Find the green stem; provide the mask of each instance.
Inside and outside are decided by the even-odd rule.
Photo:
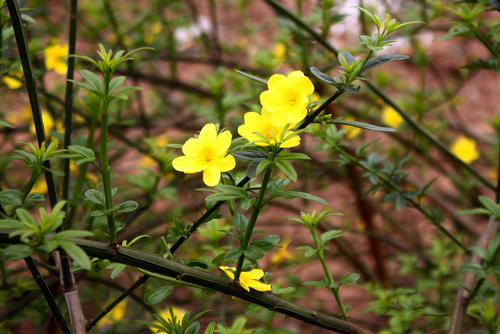
[[[105,202],[105,206],[106,210],[112,210],[113,206],[112,200],[111,185],[110,169],[108,155],[108,117],[109,99],[107,90],[109,85],[109,76],[105,74],[104,86],[105,84],[105,91],[103,105],[101,112],[101,120],[100,124],[101,128],[100,147],[101,167],[101,171],[104,190]],[[110,236],[110,241],[111,245],[116,245],[116,229],[113,211],[106,214]]]
[[[318,257],[322,265],[324,271],[327,278],[329,287],[333,294],[340,309],[342,316],[345,320],[349,320],[349,316],[346,309],[341,297],[339,293],[339,288],[336,284],[330,271],[326,263],[324,255],[323,249],[318,239],[316,234],[315,227],[310,227],[310,232],[317,251]]]
[[[197,288],[205,289],[205,287],[195,284],[178,280],[174,278],[167,276],[151,272],[151,271],[146,270],[139,268],[137,268],[137,270],[145,275],[165,281],[179,286],[187,286]]]
[[[384,175],[377,173],[377,171],[372,168],[356,158],[341,148],[337,146],[332,146],[335,150],[352,163],[362,168],[371,174],[375,175],[387,186],[398,193],[402,194],[402,190],[400,189],[398,185]],[[405,200],[409,202],[418,210],[434,225],[443,233],[468,254],[470,254],[470,251],[466,245],[465,245],[459,240],[438,221],[426,210],[417,202],[413,198],[409,198],[405,196]]]
[[[21,201],[23,204],[32,189],[35,183],[39,176],[39,175],[32,172],[30,179],[28,183],[23,192],[22,199],[21,197]]]
[[[245,257],[244,253],[247,249],[257,218],[263,206],[263,202],[267,187],[274,165],[272,162],[267,168],[254,206],[251,217],[247,226],[245,234],[240,246],[243,251],[238,260],[235,274],[234,279],[235,282],[239,282],[240,274],[242,270]],[[273,152],[271,154],[271,161],[273,162],[276,155],[276,149],[273,148]]]

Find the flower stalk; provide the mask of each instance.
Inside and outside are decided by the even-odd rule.
[[[239,278],[242,270],[245,258],[244,252],[247,250],[252,233],[258,216],[263,206],[263,202],[267,187],[270,179],[274,164],[272,162],[267,168],[264,175],[260,190],[253,209],[252,214],[247,227],[245,234],[241,243],[241,248],[243,251],[238,260],[234,280],[237,284],[239,282]],[[270,161],[273,162],[277,154],[278,149],[275,145],[272,149]]]

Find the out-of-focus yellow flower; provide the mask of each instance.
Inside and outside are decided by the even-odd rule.
[[[175,318],[175,323],[177,324],[181,324],[183,318],[186,313],[186,311],[176,307],[170,307],[166,309],[159,313],[160,316],[169,323],[173,323],[171,322],[173,321],[170,310],[172,310],[172,312]],[[157,331],[154,327],[149,327],[150,331],[156,333]],[[155,321],[155,324],[160,325],[162,325],[157,321]]]
[[[259,134],[268,139],[274,145],[278,144],[282,132],[285,126],[275,126],[270,122],[271,114],[264,109],[262,109],[261,114],[254,112],[247,112],[244,116],[244,124],[238,127],[238,133],[247,140],[254,143],[259,146],[269,146]],[[280,143],[279,142],[279,147],[286,148],[294,147],[300,145],[300,137],[296,135],[292,137]],[[288,129],[284,136],[286,138],[294,133]]]
[[[479,157],[479,153],[476,147],[476,144],[474,140],[461,135],[451,146],[451,152],[466,163],[470,163],[475,160]]]
[[[169,141],[167,137],[165,136],[159,136],[153,139],[156,146],[156,148],[153,147],[152,153],[154,154],[157,150],[162,150],[168,145]],[[145,168],[150,167],[156,164],[156,160],[149,155],[143,155],[141,156],[140,166]]]
[[[8,88],[14,90],[19,88],[23,86],[23,73],[21,69],[20,71],[14,72],[9,72],[5,75],[3,76],[2,81],[6,84]]]
[[[45,194],[48,192],[46,184],[45,176],[44,178],[43,175],[40,177],[39,177],[33,186],[30,192],[32,193],[36,193]]]
[[[275,44],[273,48],[273,54],[279,64],[285,62],[286,57],[286,51],[287,49],[284,43],[280,42],[279,42]]]
[[[265,275],[262,269],[255,269],[245,272],[241,271],[239,279],[239,283],[241,287],[250,292],[249,288],[259,291],[271,291],[271,285],[258,281],[260,279]],[[218,267],[229,277],[234,280],[234,273],[237,269],[235,267],[222,266]]]
[[[359,135],[361,133],[361,129],[359,128],[347,125],[342,125],[342,128],[347,130],[346,136],[348,139],[352,139]],[[355,121],[354,117],[350,116],[348,116],[344,118],[344,120],[349,121]]]
[[[303,72],[299,71],[293,71],[287,76],[280,74],[275,74],[270,77],[268,81],[268,89],[260,94],[260,101],[262,105],[271,115],[271,123],[275,126],[283,126],[287,124],[296,124],[305,118],[307,111],[307,107],[309,103],[309,95],[313,94],[314,90],[314,86],[309,78],[305,76]]]
[[[30,122],[32,118],[32,115],[30,106],[25,106],[19,111],[12,111],[6,114],[6,121],[7,121],[15,126],[20,126],[26,124]]]
[[[68,54],[68,44],[55,44],[44,49],[45,62],[45,66],[47,70],[53,70],[57,73],[64,76],[67,72],[67,65],[66,58]]]
[[[224,131],[218,134],[214,123],[208,123],[200,131],[198,138],[191,138],[186,141],[182,147],[182,151],[184,155],[176,158],[172,161],[173,168],[184,173],[192,173],[203,172],[203,180],[206,185],[212,187],[216,186],[220,182],[221,172],[226,172],[235,168],[235,158],[231,155],[226,155],[226,152],[231,144],[232,134],[228,131]]]
[[[102,319],[98,322],[97,327],[102,327],[108,325],[114,324],[123,319],[123,318],[125,314],[127,304],[124,300],[117,305]]]
[[[294,258],[292,254],[287,248],[291,241],[291,239],[285,239],[282,243],[282,248],[279,248],[275,253],[271,255],[270,261],[273,266],[277,266],[285,260]]]
[[[147,43],[151,43],[154,39],[162,30],[162,26],[161,22],[155,22],[150,26],[148,31],[147,32],[144,37],[145,42]]]
[[[44,126],[45,134],[48,138],[51,130],[61,131],[62,129],[62,123],[59,121],[54,121],[54,120],[49,112],[43,109],[42,110],[42,117]],[[30,125],[30,131],[34,134],[36,134],[36,131],[34,122],[32,121]]]
[[[393,108],[389,106],[386,106],[382,111],[382,122],[393,128],[397,128],[403,123],[403,119],[401,115]]]
[[[382,330],[377,333],[379,334],[391,334],[391,331],[389,330]]]

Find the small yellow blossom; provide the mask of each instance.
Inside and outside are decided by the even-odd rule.
[[[22,71],[19,71],[15,72],[10,72],[6,75],[3,76],[2,81],[6,84],[8,88],[14,90],[19,88],[23,86],[23,73]]]
[[[42,177],[39,177],[33,186],[30,192],[32,193],[36,193],[45,194],[48,192],[46,182],[45,177],[41,176]]]
[[[401,115],[393,108],[389,106],[386,106],[382,111],[382,121],[389,126],[393,128],[397,128],[403,123],[403,119]]]
[[[55,44],[44,49],[45,62],[45,66],[47,70],[55,70],[55,72],[61,75],[65,75],[67,72],[67,67],[66,58],[68,54],[68,44],[60,45],[62,44]]]
[[[48,138],[49,135],[51,130],[59,131],[62,130],[62,123],[59,121],[54,121],[53,117],[51,115],[47,110],[43,109],[42,110],[42,118],[44,126],[45,134]],[[34,122],[32,121],[30,125],[30,129],[31,133],[36,134],[36,130]]]
[[[260,279],[265,275],[262,269],[253,269],[253,270],[245,272],[242,271],[240,274],[239,281],[240,286],[246,290],[246,291],[250,291],[249,288],[259,291],[271,291],[271,285],[258,281]],[[234,279],[234,273],[237,269],[233,267],[223,266],[218,267],[226,274],[229,278]]]
[[[32,120],[32,115],[30,106],[25,106],[19,111],[12,111],[6,114],[6,121],[7,121],[15,126],[21,126],[28,123]]]
[[[186,141],[182,147],[182,151],[184,155],[176,158],[172,161],[173,168],[184,173],[192,173],[203,172],[203,180],[206,185],[211,187],[215,186],[220,182],[221,172],[226,172],[235,168],[235,158],[231,155],[226,155],[226,152],[231,144],[232,134],[228,131],[224,131],[217,135],[216,125],[212,123],[208,123],[200,131],[198,138],[191,138]]]
[[[247,112],[244,116],[244,124],[238,127],[238,133],[247,140],[254,143],[259,146],[269,146],[269,144],[263,140],[264,139],[255,133],[257,133],[265,137],[273,144],[279,144],[279,147],[286,148],[294,147],[300,145],[300,137],[296,135],[280,143],[278,143],[282,132],[285,126],[273,126],[270,119],[272,115],[262,108],[261,114],[254,112]],[[288,129],[283,138],[286,138],[294,133]]]
[[[101,327],[114,324],[122,320],[125,314],[127,302],[123,301],[117,305],[102,319],[98,322],[97,327]]]
[[[474,140],[461,135],[451,146],[451,152],[466,163],[470,163],[475,160],[479,157],[479,153],[476,147],[476,144]]]
[[[182,325],[182,320],[186,312],[185,310],[175,307],[169,307],[158,314],[163,318],[163,319],[169,323],[172,323],[173,320],[171,314],[170,310],[172,310],[172,312],[175,318],[175,323],[180,325],[181,323]],[[149,327],[150,331],[156,333],[157,331],[158,330],[153,327]],[[155,321],[154,323],[161,326],[160,322],[159,321]]]
[[[274,126],[283,126],[287,124],[296,124],[305,118],[309,101],[308,96],[314,93],[314,87],[309,78],[305,76],[303,72],[299,71],[293,71],[287,76],[280,74],[275,74],[270,77],[268,81],[268,89],[260,94],[260,101],[262,105],[267,111],[271,113],[271,121]]]
[[[270,261],[273,266],[277,266],[285,260],[294,258],[292,254],[287,248],[291,241],[291,239],[285,239],[282,243],[282,248],[279,248],[275,253],[271,255]]]
[[[342,128],[347,130],[346,136],[348,139],[352,139],[359,135],[361,133],[361,129],[359,128],[347,125],[342,125]],[[346,117],[345,116],[344,120],[349,121],[355,121],[354,117],[350,116]]]
[[[155,138],[154,139],[154,144],[156,145],[156,149],[153,147],[152,153],[154,154],[158,152],[158,150],[162,150],[166,147],[169,142],[168,138],[165,136],[159,136]],[[152,157],[149,155],[144,154],[141,158],[140,165],[142,167],[147,168],[152,166],[156,164],[156,160]]]
[[[279,64],[283,63],[285,61],[286,57],[286,51],[287,49],[284,43],[280,42],[279,42],[275,44],[273,48],[273,54]]]

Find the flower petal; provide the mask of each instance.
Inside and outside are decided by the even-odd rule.
[[[271,289],[271,285],[263,283],[263,282],[252,280],[250,284],[249,282],[249,286],[253,289],[259,291],[270,291]]]
[[[187,173],[193,173],[200,172],[206,169],[207,165],[205,161],[201,159],[187,156],[181,156],[176,158],[172,160],[172,165],[176,170]]]
[[[269,79],[267,85],[268,83],[268,86],[269,90],[273,90],[282,91],[286,90],[289,88],[289,84],[287,79],[288,78],[281,74],[273,74]]]
[[[260,94],[260,102],[262,106],[266,108],[268,112],[273,113],[282,109],[283,109],[286,104],[285,97],[284,99],[283,95],[278,92],[269,90],[266,90]]]
[[[221,175],[221,171],[219,167],[215,164],[211,163],[203,172],[203,180],[206,185],[210,187],[214,187],[215,186],[219,183]]]
[[[231,170],[235,168],[236,163],[234,158],[232,155],[228,155],[225,157],[217,158],[212,160],[212,163],[216,165],[220,172],[226,172]]]
[[[241,273],[241,277],[243,277],[246,279],[259,279],[263,277],[264,275],[264,271],[261,269],[254,269],[252,270],[247,272],[243,272]]]
[[[217,134],[217,132],[216,127],[214,123],[208,123],[203,126],[203,127],[200,132],[198,138],[200,146],[209,145],[213,145],[216,140]]]
[[[201,148],[198,139],[193,138],[189,138],[183,145],[182,147],[182,151],[184,155],[188,156],[192,156],[192,157],[200,155],[200,152]]]
[[[214,145],[214,151],[213,151],[215,156],[224,156],[226,153],[231,144],[232,135],[230,131],[223,131],[223,132],[219,134],[216,138]]]

